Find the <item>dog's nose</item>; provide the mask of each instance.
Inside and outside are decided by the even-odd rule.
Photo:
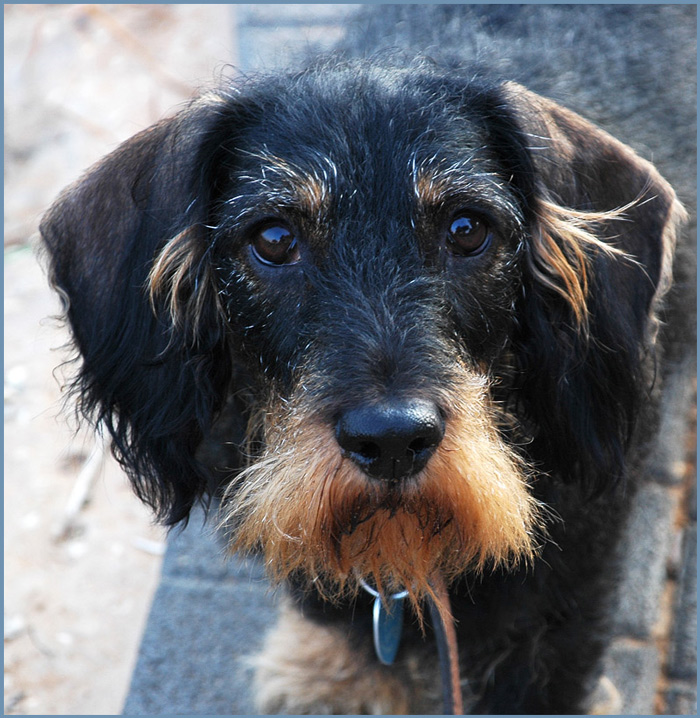
[[[399,402],[395,401],[357,407],[344,412],[338,420],[336,427],[336,438],[344,454],[371,477],[392,482],[410,477],[422,470],[442,440],[445,429],[444,421],[437,406],[428,400],[413,399]]]

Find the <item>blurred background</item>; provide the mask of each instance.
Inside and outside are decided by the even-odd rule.
[[[63,348],[69,337],[56,318],[60,305],[48,287],[36,250],[38,221],[57,194],[91,164],[133,134],[160,119],[205,86],[241,72],[283,64],[298,52],[331,44],[341,33],[339,24],[352,5],[72,5],[4,5],[5,167],[4,238],[5,334],[4,396],[5,400],[5,603],[4,626],[5,663],[4,714],[115,714],[121,711],[151,598],[159,578],[165,535],[133,496],[121,471],[85,429],[77,431],[71,412],[62,411],[61,382],[73,369],[55,369],[71,355]]]

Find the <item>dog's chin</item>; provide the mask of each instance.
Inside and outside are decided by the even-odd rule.
[[[445,438],[420,474],[397,486],[369,478],[350,460],[343,457],[330,428],[302,414],[291,412],[283,421],[266,428],[266,454],[241,473],[224,499],[224,520],[233,552],[261,551],[272,578],[282,581],[291,575],[306,576],[327,600],[339,599],[355,592],[361,578],[376,585],[383,593],[406,589],[415,603],[432,593],[431,583],[438,575],[447,582],[468,571],[482,572],[488,566],[510,566],[533,560],[542,531],[541,510],[529,492],[527,467],[500,439],[486,407],[484,386],[470,382],[458,396],[451,396],[454,409],[446,424]]]

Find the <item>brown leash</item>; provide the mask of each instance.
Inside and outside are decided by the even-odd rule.
[[[460,681],[457,639],[454,621],[451,611],[448,590],[443,578],[439,577],[431,582],[435,597],[428,600],[438,650],[443,696],[444,715],[463,715],[462,695]]]

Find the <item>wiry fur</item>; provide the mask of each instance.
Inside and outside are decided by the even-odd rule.
[[[542,529],[540,512],[528,489],[528,473],[520,457],[506,447],[494,429],[489,410],[485,405],[486,389],[482,378],[467,374],[459,389],[449,393],[450,411],[445,438],[427,468],[406,486],[394,487],[369,480],[352,462],[339,454],[332,432],[303,410],[304,397],[291,400],[303,408],[283,409],[278,416],[271,414],[264,436],[265,454],[232,481],[224,499],[233,550],[250,551],[262,548],[265,561],[278,581],[300,570],[308,574],[328,600],[342,598],[358,589],[358,579],[364,579],[389,592],[407,589],[417,607],[426,594],[432,594],[431,580],[437,573],[450,581],[466,571],[533,561]],[[470,435],[469,443],[459,440]]]
[[[587,708],[605,638],[605,619],[616,578],[613,554],[658,431],[658,406],[666,384],[686,368],[688,280],[671,281],[678,231],[687,216],[670,184],[649,161],[604,130],[550,99],[470,65],[391,55],[370,59],[324,58],[300,70],[246,81],[195,100],[179,114],[133,137],[61,196],[41,224],[53,283],[61,291],[82,363],[73,387],[85,415],[106,429],[138,495],[170,526],[186,519],[195,502],[221,497],[224,527],[234,549],[260,552],[273,579],[287,581],[306,618],[287,618],[258,661],[261,710],[434,710],[435,658],[417,616],[437,574],[450,581],[467,705],[474,712],[575,712]],[[439,435],[420,469],[408,475],[375,475],[341,441],[341,424],[354,410],[390,406],[408,414],[409,402],[423,402]],[[384,6],[360,35],[366,39],[391,16],[397,43],[421,28],[441,27],[458,51],[493,27],[542,92],[545,72],[512,37],[513,25],[499,8]],[[636,38],[639,28],[656,27],[644,52],[660,57],[664,9],[512,8],[514,25],[530,33],[533,13],[549,28],[579,22],[581,35],[606,47],[610,13]],[[395,673],[372,666],[367,597],[356,588],[358,578],[371,579],[381,590],[409,589],[413,603]],[[293,263],[263,261],[254,246],[272,221],[299,240]],[[462,252],[448,237],[452,221],[467,214],[489,229],[477,252]],[[602,78],[588,66],[592,79],[573,104],[612,107]],[[309,632],[300,663],[290,662],[279,642]],[[693,193],[670,154],[659,153],[665,171],[677,177],[686,201]],[[549,67],[572,61],[575,49],[565,44]],[[651,104],[645,100],[626,113],[641,122]],[[345,677],[324,689],[332,665]]]

